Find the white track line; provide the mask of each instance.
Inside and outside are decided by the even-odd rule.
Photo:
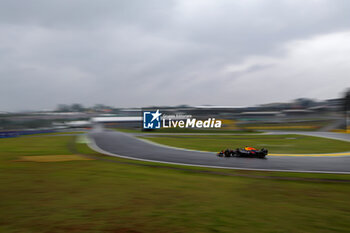
[[[349,152],[338,152],[336,153],[328,153],[308,154],[269,154],[269,156],[280,157],[346,157],[350,156]],[[171,146],[162,144],[145,139],[137,137],[134,137],[137,139],[147,143],[161,147],[167,148],[169,149],[173,149],[187,151],[203,152],[206,153],[214,153],[216,152],[209,151],[197,150]]]

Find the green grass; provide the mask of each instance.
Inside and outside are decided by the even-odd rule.
[[[18,157],[27,155],[64,154],[72,153],[66,147],[74,137],[13,138],[0,140],[0,232],[23,232],[27,233],[56,232],[209,232],[347,232],[350,227],[350,184],[336,183],[322,183],[302,181],[285,181],[204,174],[181,170],[175,170],[157,167],[149,167],[109,162],[99,160],[46,163],[24,162],[14,162]],[[125,162],[130,160],[102,156],[92,151],[83,144],[79,144],[77,148],[82,153],[109,159],[116,162]],[[235,174],[270,174],[281,175],[281,173],[248,172],[226,171]],[[350,179],[347,175],[331,175],[335,177]],[[140,161],[135,164],[148,164]]]
[[[71,154],[67,147],[61,145],[66,145],[72,138],[71,136],[61,137],[54,137],[50,136],[48,137],[42,136],[44,137],[26,137],[10,138],[0,139],[0,151],[2,158],[12,157],[16,156],[35,155],[50,155]]]
[[[147,131],[143,131],[140,129],[135,129],[117,128],[113,128],[114,130],[127,133],[176,133],[199,133],[197,134],[206,133],[211,133],[215,134],[219,133],[226,134],[242,134],[257,133],[261,133],[261,132],[250,130],[235,130],[215,129],[201,129],[181,128],[164,128],[153,130]]]
[[[86,132],[82,131],[68,131],[66,132],[61,132],[45,133],[31,134],[27,135],[23,135],[20,137],[24,137],[39,136],[55,135],[67,135],[78,134],[82,134]]]
[[[350,143],[343,141],[310,136],[296,135],[246,135],[242,136],[228,135],[201,135],[197,136],[175,135],[168,135],[164,136],[158,135],[143,137],[142,138],[158,143],[171,146],[190,149],[216,152],[228,148],[234,149],[239,147],[250,146],[258,148],[267,148],[270,153],[330,153],[350,151]]]
[[[243,129],[250,130],[288,130],[297,131],[312,131],[317,130],[327,125],[332,123],[332,121],[328,120],[316,120],[314,121],[293,122],[269,123],[267,122],[261,123],[245,123],[239,124],[239,127],[242,127]]]

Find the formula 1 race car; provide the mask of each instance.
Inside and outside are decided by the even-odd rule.
[[[264,157],[268,154],[268,150],[263,148],[260,150],[254,149],[256,148],[245,146],[247,147],[241,148],[237,148],[236,150],[232,150],[228,149],[221,151],[218,154],[217,152],[217,156],[222,157],[247,157],[262,158],[266,158]]]

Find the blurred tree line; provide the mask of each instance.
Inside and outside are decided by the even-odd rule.
[[[102,111],[107,109],[111,110],[115,110],[114,109],[113,107],[101,104],[96,104],[92,107],[85,107],[81,104],[77,103],[75,103],[70,105],[68,104],[59,104],[56,109],[55,111],[58,112],[78,112],[97,111]]]

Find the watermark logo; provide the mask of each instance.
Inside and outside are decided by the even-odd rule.
[[[157,129],[161,128],[161,121],[160,116],[163,114],[159,112],[159,108],[157,111],[144,111],[143,114],[143,128],[146,129]]]
[[[195,118],[191,115],[181,114],[169,115],[165,113],[161,113],[158,108],[156,111],[152,110],[143,111],[143,129],[149,129],[172,128],[222,128],[222,121],[210,117],[206,119],[199,119]]]

